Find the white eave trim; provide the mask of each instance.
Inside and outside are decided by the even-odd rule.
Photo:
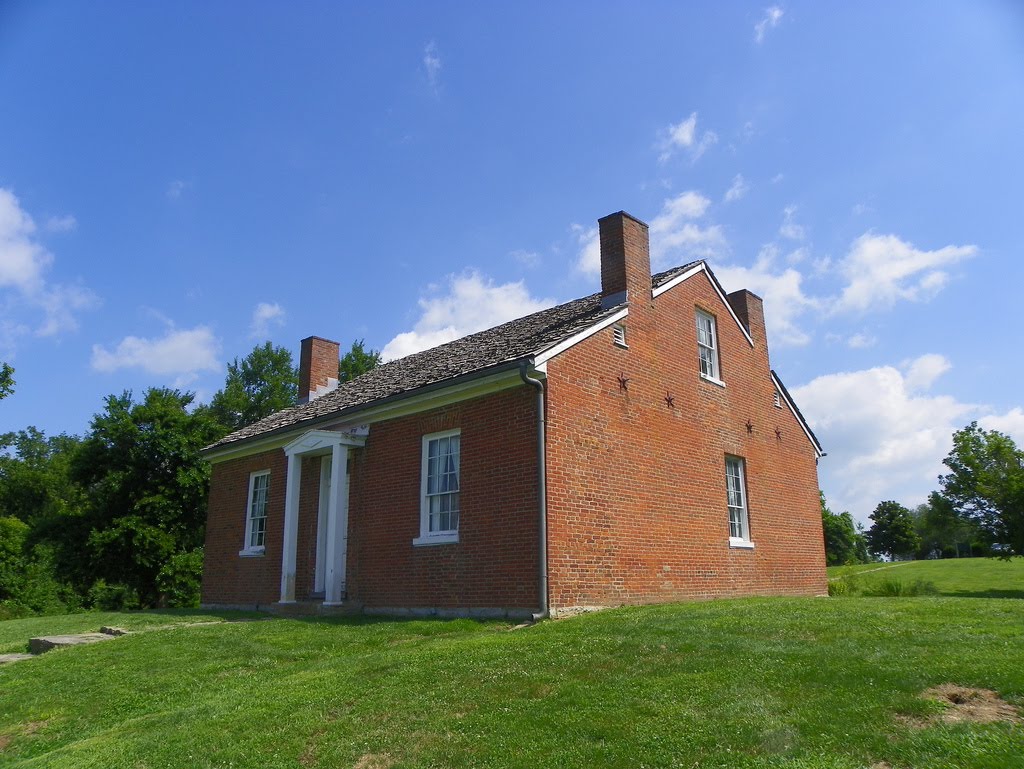
[[[697,274],[703,272],[707,274],[709,282],[719,296],[722,302],[752,348],[755,344],[747,329],[737,316],[731,304],[706,264],[702,262],[659,286],[652,291],[652,296],[656,297]]]
[[[821,458],[825,455],[821,448],[793,403],[788,396],[785,388],[774,372],[770,372],[771,379],[776,389],[783,401],[791,412],[810,442],[815,452],[816,457]]]
[[[552,358],[608,327],[620,321],[628,316],[628,307],[623,307],[622,309],[568,338],[537,354],[534,359],[534,365],[538,370],[543,371],[540,367],[547,363]]]

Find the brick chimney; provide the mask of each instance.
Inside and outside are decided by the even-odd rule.
[[[727,299],[738,317],[747,329],[756,345],[766,346],[767,342],[763,308],[763,301],[760,297],[746,289],[741,289],[727,295]]]
[[[648,225],[625,212],[621,211],[599,219],[602,295],[602,306],[610,307],[628,300],[634,303],[651,300],[651,276]]]
[[[300,354],[298,396],[299,403],[306,403],[336,388],[338,384],[339,354],[340,343],[315,336],[311,336],[300,341]]]

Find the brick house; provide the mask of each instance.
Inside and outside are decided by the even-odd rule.
[[[600,219],[602,291],[389,363],[338,386],[338,344],[314,336],[303,341],[300,358],[300,404],[235,432],[204,451],[212,466],[202,599],[209,606],[362,608],[366,612],[524,616],[624,604],[745,595],[813,595],[827,592],[816,464],[823,451],[778,376],[770,368],[761,299],[744,289],[726,294],[704,260],[651,276],[647,225],[622,212]]]

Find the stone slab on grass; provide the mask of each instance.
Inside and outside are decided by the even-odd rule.
[[[24,660],[33,658],[33,654],[21,653],[6,653],[4,654],[0,654],[0,665]]]
[[[29,649],[32,654],[41,654],[56,648],[64,648],[110,640],[117,636],[102,633],[85,633],[70,635],[61,635],[32,638],[29,642]]]

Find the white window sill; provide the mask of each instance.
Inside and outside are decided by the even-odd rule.
[[[415,538],[411,543],[415,546],[428,546],[459,543],[458,532],[446,533],[427,535]]]
[[[721,380],[701,373],[699,375],[701,379],[708,382],[724,388],[726,387],[725,383]]]
[[[730,537],[729,543],[730,548],[749,549],[755,549],[755,544],[751,541],[738,538]]]
[[[240,551],[238,555],[244,558],[259,557],[263,557],[265,553],[265,547],[258,547],[256,548],[247,548]]]

